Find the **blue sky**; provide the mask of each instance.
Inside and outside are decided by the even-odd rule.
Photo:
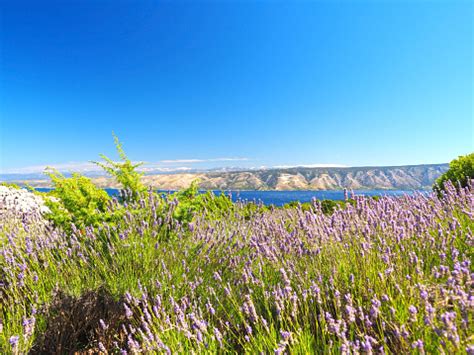
[[[257,166],[335,164],[352,166],[439,163],[473,151],[473,4],[468,1],[370,1],[305,2],[249,1],[68,1],[1,1],[0,134],[0,169],[4,172],[56,163],[70,166],[98,158],[99,152],[114,156],[112,130],[120,137],[131,159],[151,162],[163,167]]]

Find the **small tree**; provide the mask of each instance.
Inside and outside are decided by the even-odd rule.
[[[461,187],[467,186],[470,180],[474,178],[474,153],[472,153],[464,156],[460,156],[456,159],[452,160],[449,165],[449,169],[437,179],[432,189],[438,192],[444,190],[444,185],[448,180],[452,182],[454,186],[458,186],[459,183]]]
[[[67,178],[56,170],[48,168],[45,172],[51,179],[54,189],[48,195],[54,197],[45,199],[46,205],[50,208],[51,212],[47,216],[55,225],[60,226],[65,230],[69,230],[72,223],[81,228],[91,225],[96,225],[106,220],[110,217],[106,212],[108,203],[111,199],[105,191],[95,186],[90,179],[77,173],[73,173],[71,178]]]
[[[146,186],[140,181],[144,173],[139,173],[136,169],[144,163],[139,163],[133,164],[125,153],[119,140],[115,134],[113,133],[114,142],[121,161],[117,163],[103,154],[99,155],[105,162],[97,162],[93,161],[93,163],[99,166],[116,179],[121,185],[123,189],[128,191],[132,194],[127,198],[135,199],[142,193],[146,191]]]

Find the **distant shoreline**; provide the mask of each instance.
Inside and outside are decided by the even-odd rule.
[[[448,169],[448,164],[428,164],[391,167],[357,167],[305,168],[307,167],[232,171],[220,172],[213,171],[209,172],[144,175],[141,181],[146,185],[158,190],[178,190],[189,187],[193,181],[199,180],[199,188],[203,190],[270,191],[339,191],[345,188],[349,190],[384,190],[388,191],[403,190],[430,190],[436,179]],[[26,175],[0,175],[0,179],[6,181],[23,185],[28,184],[34,187],[51,187],[49,179],[43,175]],[[94,175],[90,177],[95,185],[102,188],[119,188],[118,184],[110,177]]]

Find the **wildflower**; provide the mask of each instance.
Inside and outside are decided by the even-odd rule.
[[[351,354],[350,349],[350,345],[346,343],[344,343],[340,346],[339,350],[342,355],[346,355]]]
[[[419,339],[419,340],[414,341],[412,344],[412,348],[415,349],[419,349],[417,350],[421,353],[419,354],[424,354],[424,345],[423,341]]]
[[[103,331],[104,329],[104,331],[107,330],[108,327],[105,322],[101,319],[100,318],[99,323],[101,327]]]
[[[284,343],[279,343],[277,349],[275,349],[274,354],[276,355],[280,355],[284,354],[284,352],[286,348],[286,344]]]
[[[216,339],[219,343],[221,347],[222,345],[222,338],[223,338],[221,333],[218,328],[214,327],[214,334],[216,338]]]
[[[366,335],[365,336],[365,341],[362,341],[361,343],[361,347],[364,352],[368,354],[372,354],[372,345],[376,343],[375,339],[370,336]]]
[[[372,299],[372,306],[370,312],[370,314],[373,319],[377,318],[380,313],[380,309],[381,303],[377,298],[373,298],[375,299]]]
[[[291,332],[287,331],[280,330],[280,334],[282,337],[284,341],[290,340],[289,339],[291,335]]]
[[[22,323],[24,330],[24,332],[25,336],[29,337],[30,336],[33,334],[36,320],[34,316],[30,317],[32,318],[23,318],[23,322]]]
[[[99,342],[98,345],[99,350],[102,352],[107,353],[107,351],[105,347],[102,343],[103,342]]]
[[[133,313],[129,307],[125,304],[124,303],[125,315],[128,319],[132,318],[133,314]]]
[[[214,272],[213,278],[217,281],[220,282],[222,282],[222,279],[219,273],[220,272],[215,271],[217,272]]]
[[[9,338],[9,342],[13,350],[16,349],[17,346],[19,341],[19,336],[12,336]]]
[[[206,307],[208,311],[211,315],[215,315],[215,310],[213,306],[209,300],[209,298],[207,304],[206,302]]]
[[[131,335],[129,335],[127,339],[127,344],[129,348],[132,352],[133,353],[138,353],[139,349],[140,349],[140,345],[137,341],[133,339]]]
[[[469,344],[466,348],[466,353],[469,355],[474,355],[474,346],[472,343],[470,346]]]
[[[203,335],[201,331],[199,330],[197,330],[196,337],[197,341],[200,343],[204,342],[203,341]]]
[[[415,322],[417,318],[417,314],[418,312],[416,307],[412,305],[410,305],[408,311],[409,309],[410,317],[410,321]]]

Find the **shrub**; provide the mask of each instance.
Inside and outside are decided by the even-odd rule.
[[[0,186],[3,186],[11,188],[20,189],[21,189],[21,187],[14,183],[2,182],[0,182]]]
[[[318,202],[321,207],[321,211],[326,215],[331,215],[338,208],[344,209],[349,205],[355,205],[355,200],[351,199],[346,201],[330,200],[326,199]],[[301,203],[298,201],[292,201],[282,206],[284,209],[301,208],[302,211],[307,212],[315,212],[314,205],[310,202]]]
[[[188,223],[192,221],[195,214],[200,211],[205,211],[206,217],[210,219],[220,219],[230,211],[234,206],[231,199],[222,192],[218,197],[210,191],[204,193],[200,193],[198,188],[199,180],[194,180],[189,188],[181,190],[171,195],[170,199],[176,201],[177,205],[173,213],[173,217],[179,221],[182,222]]]
[[[467,187],[469,180],[474,179],[474,153],[472,153],[464,156],[459,156],[458,159],[455,159],[450,162],[448,171],[447,171],[437,179],[432,189],[439,192],[444,190],[444,185],[448,180],[452,182],[454,186]]]
[[[301,210],[305,212],[312,211],[314,210],[312,203],[308,202],[300,203],[302,202],[296,201],[292,201],[288,203],[287,203],[282,206],[284,209],[288,209],[301,208]]]
[[[51,179],[54,189],[46,195],[53,197],[53,199],[47,198],[45,203],[52,211],[45,216],[52,221],[55,225],[60,226],[65,230],[69,230],[72,223],[80,228],[90,225],[95,225],[111,218],[106,214],[107,206],[110,198],[104,190],[95,186],[90,179],[77,173],[72,174],[72,177],[67,178],[62,174],[55,170],[50,169],[45,172]]]
[[[328,215],[333,213],[336,208],[342,204],[337,202],[338,201],[330,200],[324,200],[322,201],[321,202],[321,208],[324,214]]]
[[[118,139],[114,134],[114,140],[121,162],[115,162],[104,155],[100,155],[106,162],[93,162],[115,177],[122,186],[121,200],[128,203],[120,208],[116,209],[112,212],[106,209],[110,198],[105,191],[95,186],[90,179],[79,174],[75,173],[71,178],[67,178],[57,171],[51,170],[46,172],[52,180],[54,190],[48,194],[52,196],[57,200],[48,200],[47,205],[52,212],[46,216],[60,227],[69,232],[72,224],[79,228],[83,228],[87,226],[96,226],[103,222],[110,222],[122,215],[127,211],[132,214],[139,214],[148,207],[148,199],[143,198],[147,189],[140,180],[142,174],[135,169],[142,164],[133,164],[126,155]],[[175,220],[186,225],[193,220],[195,214],[200,211],[205,211],[206,218],[219,220],[235,207],[230,198],[223,193],[216,197],[212,192],[200,193],[198,189],[198,181],[194,181],[189,188],[181,190],[171,195],[166,199],[160,199],[163,205],[158,212],[164,217],[170,215]]]
[[[144,163],[133,164],[127,156],[124,151],[118,137],[113,134],[114,141],[116,149],[121,160],[121,162],[115,162],[103,154],[99,155],[105,162],[92,162],[99,166],[116,179],[118,183],[120,183],[123,189],[129,192],[128,194],[124,194],[123,196],[127,200],[137,200],[140,194],[146,192],[146,186],[141,181],[142,173],[140,173],[135,169]]]

